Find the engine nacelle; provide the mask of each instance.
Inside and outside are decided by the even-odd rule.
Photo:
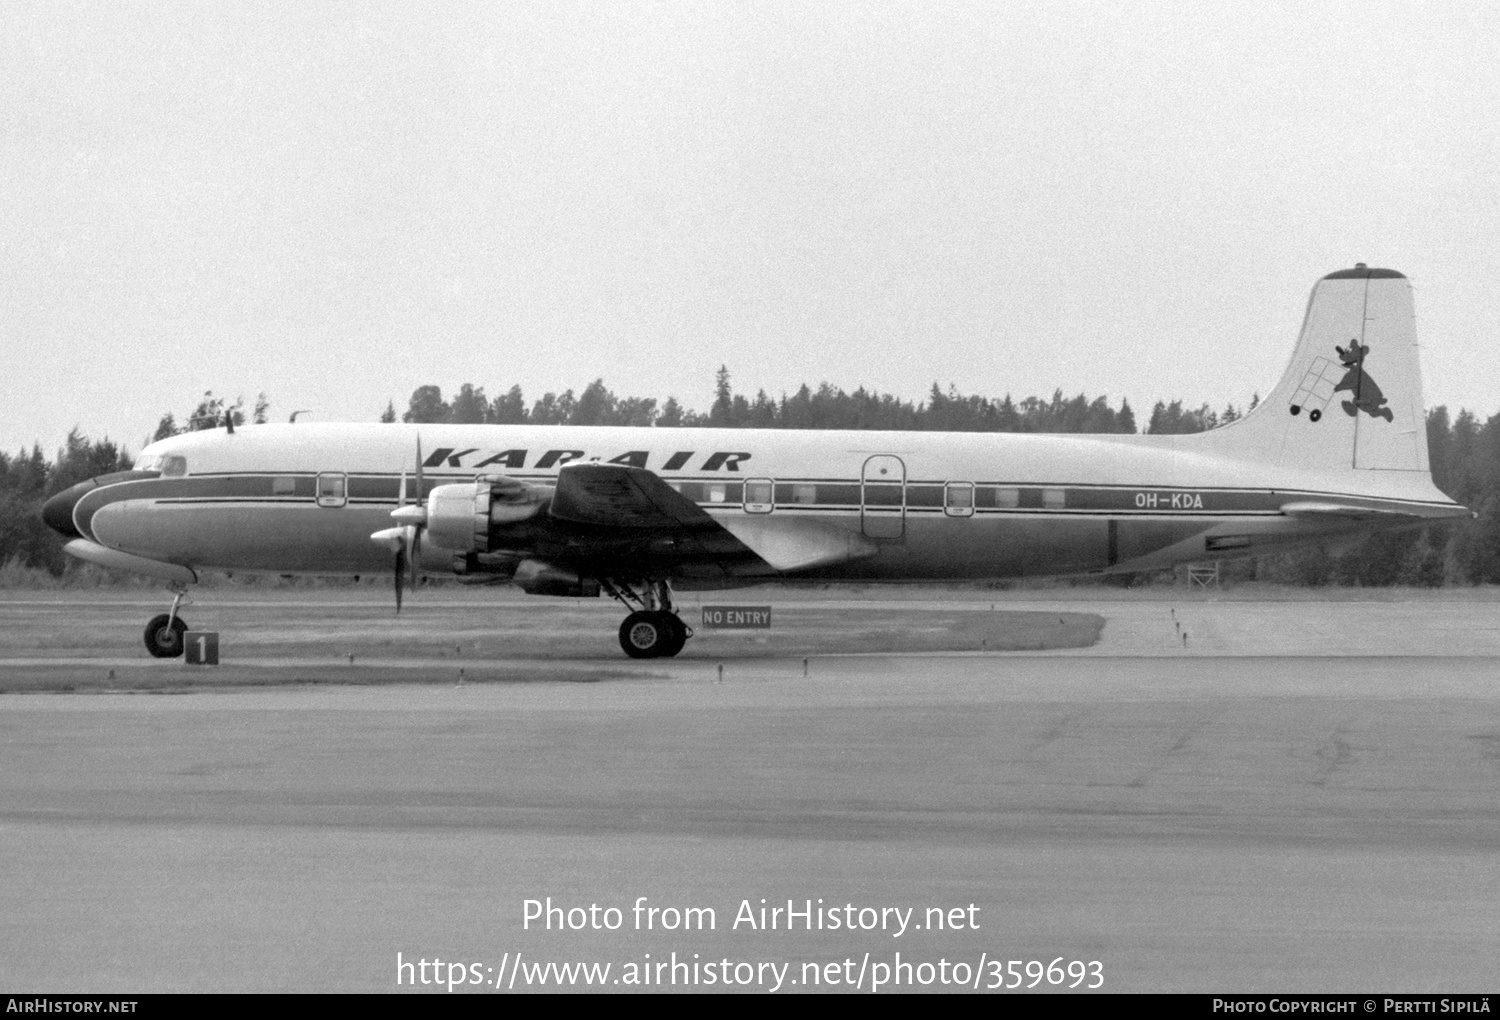
[[[490,553],[490,528],[525,520],[541,512],[550,502],[552,490],[505,477],[481,477],[473,482],[438,485],[428,495],[424,545],[441,546],[451,557]]]
[[[420,568],[434,572],[452,572],[466,577],[486,576],[510,580],[529,594],[569,597],[597,597],[601,588],[599,581],[516,550],[491,548],[491,529],[524,521],[540,513],[549,505],[554,490],[503,477],[481,477],[473,482],[438,485],[430,491],[426,505],[426,519],[416,557]]]

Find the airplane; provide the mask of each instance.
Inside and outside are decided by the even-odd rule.
[[[206,571],[331,575],[394,574],[397,613],[403,588],[421,573],[515,585],[534,595],[615,598],[629,611],[618,632],[621,649],[634,659],[677,655],[692,634],[673,604],[673,589],[712,590],[787,578],[859,581],[941,581],[1150,571],[1190,562],[1278,552],[1298,543],[1471,515],[1433,485],[1429,470],[1411,285],[1400,272],[1361,265],[1327,275],[1315,285],[1290,365],[1267,399],[1238,422],[1189,435],[1079,435],[424,424],[263,424],[189,432],[148,444],[130,470],[86,480],[49,499],[42,516],[80,560],[166,579],[175,595],[170,612],[151,619],[144,640],[153,657],[180,656],[187,628],[178,610],[184,591]]]

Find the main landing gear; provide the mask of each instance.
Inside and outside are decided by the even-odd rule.
[[[182,585],[174,584],[168,587],[175,594],[170,612],[153,617],[145,628],[144,641],[149,654],[157,658],[175,658],[183,654],[185,642],[184,635],[188,629],[187,624],[176,614],[188,591]]]
[[[624,620],[619,630],[620,645],[627,655],[633,658],[673,657],[681,651],[692,632],[673,609],[669,584],[665,581],[650,581],[635,585],[601,578],[601,585],[609,595],[633,611]]]

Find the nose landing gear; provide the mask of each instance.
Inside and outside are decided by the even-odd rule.
[[[681,619],[672,607],[670,587],[667,581],[651,581],[636,585],[601,578],[601,586],[613,597],[632,611],[618,629],[620,645],[627,655],[633,658],[675,657],[683,648],[692,631]]]
[[[174,584],[168,588],[175,594],[169,614],[161,614],[151,619],[144,632],[144,641],[149,654],[157,658],[175,658],[182,655],[184,650],[184,635],[188,629],[187,624],[176,614],[187,593],[187,588]]]

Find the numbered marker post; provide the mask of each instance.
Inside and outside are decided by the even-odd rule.
[[[219,665],[219,636],[218,632],[189,631],[184,634],[186,664],[195,665]]]

